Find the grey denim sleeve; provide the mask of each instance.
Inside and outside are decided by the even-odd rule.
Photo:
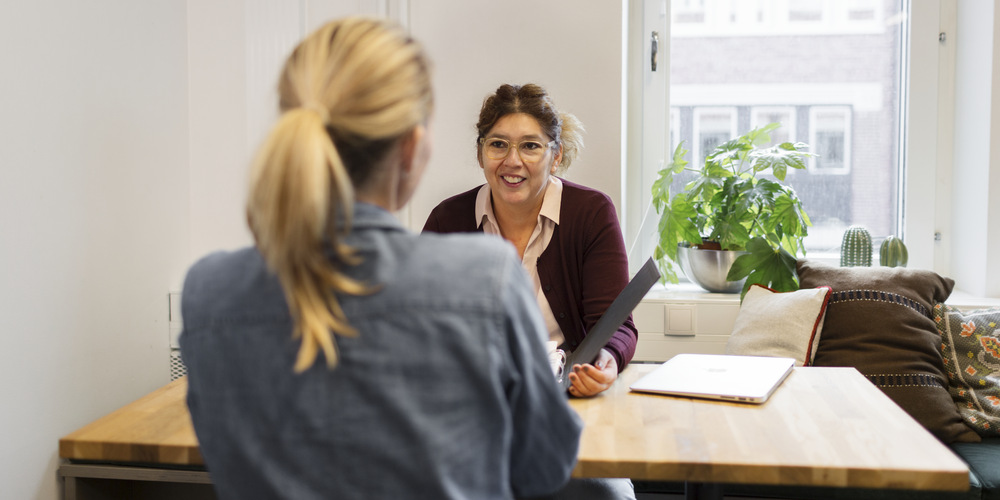
[[[519,262],[515,261],[509,266],[510,286],[505,287],[503,299],[508,312],[506,330],[508,340],[509,358],[517,375],[506,389],[513,418],[513,430],[511,456],[511,486],[516,496],[531,497],[555,492],[567,482],[576,461],[582,424],[578,416],[570,407],[565,394],[556,382],[551,370],[544,347],[543,339],[546,329],[528,280]]]

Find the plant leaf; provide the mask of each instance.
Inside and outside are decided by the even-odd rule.
[[[675,284],[679,283],[679,278],[676,266],[674,262],[669,260],[664,260],[657,258],[656,260],[661,276],[661,283],[665,283],[670,282]]]
[[[774,122],[754,129],[744,135],[753,146],[758,146],[769,143],[771,140],[770,133],[780,127],[780,123]]]
[[[697,218],[698,213],[683,194],[679,194],[672,200],[668,212],[664,213],[660,222],[660,243],[667,255],[672,259],[676,259],[676,246],[678,242],[687,241],[696,244],[701,244],[701,234],[693,221]]]
[[[746,277],[743,293],[753,284],[759,284],[778,291],[792,291],[798,289],[798,284],[795,273],[796,258],[781,247],[774,248],[763,238],[758,237],[751,239],[747,246],[748,253],[736,258],[727,276],[727,280],[736,281]]]
[[[784,193],[783,187],[779,184],[768,179],[759,179],[744,191],[747,202],[747,207],[754,205],[762,206],[768,208],[772,208],[778,195]]]
[[[683,148],[684,141],[681,141],[675,149],[672,157],[672,161],[668,167],[672,170],[673,173],[681,173],[689,162],[683,158],[685,157],[689,151]]]
[[[753,163],[755,172],[760,172],[770,169],[773,175],[780,181],[784,181],[787,173],[787,168],[806,169],[805,158],[812,155],[799,149],[807,147],[804,143],[792,144],[787,142],[773,147],[754,151],[749,154]]]
[[[672,182],[673,171],[665,167],[658,172],[658,178],[653,182],[652,189],[652,197],[651,201],[656,209],[657,213],[662,213],[664,206],[669,202],[670,194],[670,186]]]
[[[807,234],[806,226],[808,225],[807,219],[799,201],[787,193],[782,193],[774,202],[772,209],[772,215],[768,218],[764,220],[764,227],[766,231],[775,233],[780,238],[785,238],[792,235],[799,239]]]
[[[723,170],[724,175],[720,176],[703,170],[695,179],[687,184],[684,189],[688,194],[689,199],[693,200],[698,198],[706,200],[711,199],[719,189],[723,186],[725,178],[733,174]],[[715,170],[721,170],[717,166]]]
[[[688,241],[696,244],[701,243],[701,235],[695,223],[699,215],[688,199],[686,193],[679,193],[674,198],[665,208],[660,218],[658,231],[659,235],[659,240],[654,252],[654,256],[665,282],[679,283],[676,265],[677,255],[677,246],[680,241]]]
[[[744,136],[726,142],[716,147],[706,158],[705,170],[711,174],[714,168],[721,168],[733,175],[740,173],[748,153],[753,150],[753,144]],[[713,175],[720,175],[718,172]]]
[[[670,197],[670,186],[673,181],[673,175],[682,172],[689,162],[683,159],[689,150],[683,148],[684,141],[681,141],[675,149],[671,163],[666,167],[658,171],[658,178],[653,182],[652,189],[652,201],[658,213],[662,213],[664,206],[669,203]]]
[[[749,232],[746,227],[737,215],[731,214],[729,217],[716,221],[714,229],[708,239],[718,240],[723,249],[730,250],[743,250],[746,246],[751,237]]]

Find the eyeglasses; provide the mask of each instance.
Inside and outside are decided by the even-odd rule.
[[[516,148],[521,160],[526,163],[534,163],[541,160],[547,150],[555,144],[555,140],[544,143],[534,140],[525,140],[518,143]],[[486,157],[495,160],[502,160],[507,157],[511,148],[511,142],[501,138],[492,137],[479,139]]]

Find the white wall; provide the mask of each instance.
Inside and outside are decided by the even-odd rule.
[[[424,178],[411,203],[411,226],[419,230],[433,206],[445,198],[484,183],[485,179],[475,159],[475,125],[483,99],[503,83],[536,83],[546,87],[559,110],[575,114],[586,127],[585,148],[564,176],[570,180],[602,190],[614,199],[621,216],[622,126],[622,5],[619,1],[588,2],[585,7],[577,0],[554,0],[550,1],[514,0],[498,3],[481,1],[413,0],[410,5],[411,30],[416,38],[424,43],[433,61],[436,98],[433,156]]]
[[[995,195],[1000,191],[1000,123],[1000,96],[993,96],[1000,86],[1000,30],[996,28],[1000,10],[995,9],[993,1],[958,2],[957,23],[954,123],[954,158],[951,182],[952,193],[951,232],[951,276],[962,290],[975,295],[1000,296],[1000,263],[995,252],[991,255],[987,250],[1000,248],[1000,196]]]
[[[482,1],[420,0],[361,1],[350,3],[322,0],[304,0],[295,5],[275,0],[211,0],[190,4],[191,118],[191,197],[192,259],[218,248],[233,248],[251,243],[242,216],[247,165],[254,150],[273,119],[276,106],[275,84],[282,60],[300,36],[331,18],[354,13],[392,17],[404,23],[425,46],[433,63],[436,99],[433,155],[424,179],[401,218],[411,228],[418,231],[432,208],[445,198],[485,182],[474,156],[474,126],[483,98],[503,83],[539,83],[548,89],[560,109],[577,115],[586,126],[585,149],[566,174],[568,179],[605,191],[621,208],[622,190],[622,2],[598,2],[581,9],[575,0],[548,1],[516,0],[503,3],[502,12],[531,12],[530,16],[497,15],[497,4]]]
[[[4,410],[0,414],[5,440],[0,456],[0,498],[56,499],[57,441],[62,436],[160,386],[169,379],[167,291],[179,289],[189,263],[209,251],[250,244],[243,216],[247,164],[274,114],[276,74],[285,55],[303,33],[331,17],[355,13],[391,16],[408,23],[434,59],[437,97],[434,158],[410,212],[411,227],[420,228],[429,210],[443,198],[484,182],[473,156],[473,127],[482,98],[502,82],[538,82],[548,87],[560,108],[578,115],[587,127],[587,147],[567,177],[603,190],[621,203],[621,3],[600,2],[583,9],[573,0],[556,0],[542,4],[526,0],[505,3],[502,12],[531,12],[531,16],[502,16],[495,21],[496,4],[439,0],[299,0],[99,1],[52,0],[45,3],[20,1],[0,8],[0,56],[6,77],[0,80],[0,266],[0,328],[7,341],[0,355],[0,380],[4,380]]]
[[[185,2],[113,0],[92,1],[54,0],[43,2],[6,2],[0,9],[0,57],[4,76],[0,80],[0,244],[0,330],[4,340],[0,355],[0,377],[3,401],[0,421],[4,442],[0,452],[0,497],[12,499],[56,499],[57,441],[61,436],[168,381],[166,291],[187,264],[188,157]]]
[[[190,254],[186,256],[193,259],[214,250],[236,248],[250,244],[251,236],[242,221],[247,167],[251,153],[247,100],[247,57],[246,2],[241,0],[188,1],[186,52],[188,56],[190,131],[190,202],[185,213],[190,226]],[[180,290],[184,274],[177,274],[171,290]]]

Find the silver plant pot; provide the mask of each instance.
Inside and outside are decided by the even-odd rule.
[[[727,281],[726,278],[733,263],[739,256],[748,252],[743,251],[713,250],[690,248],[687,243],[680,243],[678,247],[678,262],[686,276],[693,282],[710,292],[723,293],[739,293],[744,285],[745,279],[737,281]]]

